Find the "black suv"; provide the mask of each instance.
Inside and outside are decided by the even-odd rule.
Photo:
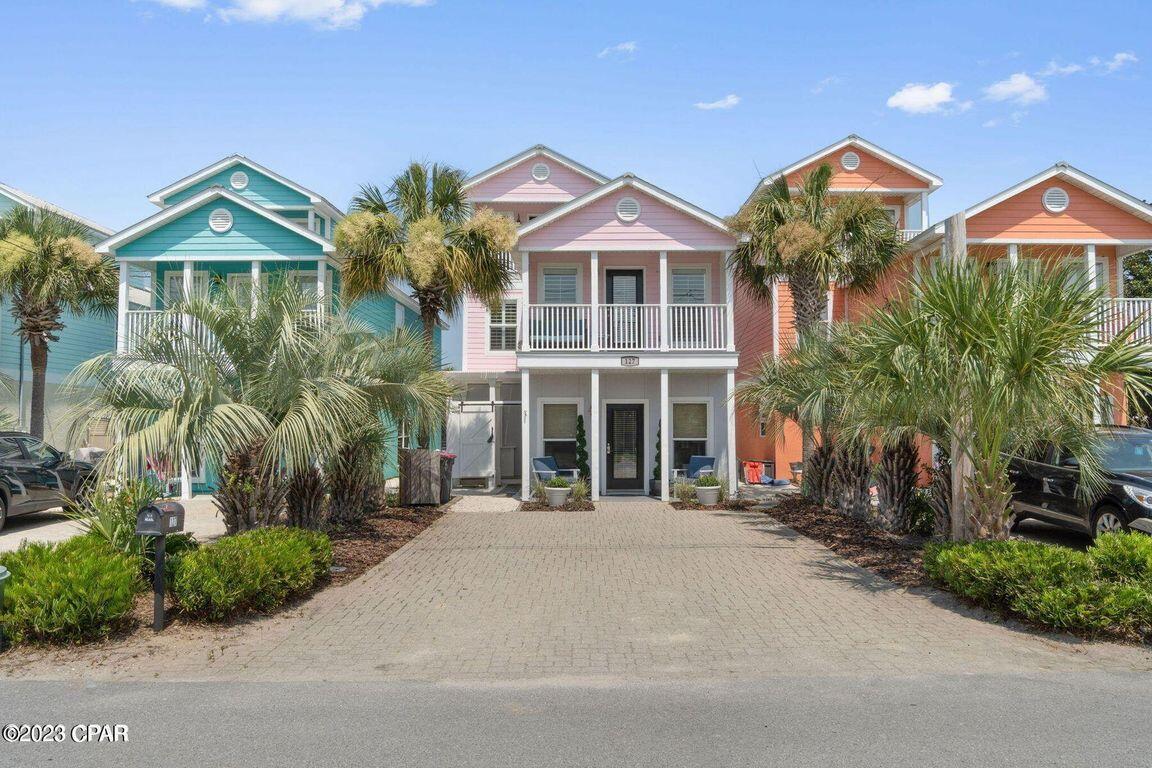
[[[23,432],[0,431],[0,530],[4,527],[8,517],[60,507],[66,499],[75,499],[93,473],[94,464],[71,459],[69,455],[54,448],[38,438]]]
[[[1010,464],[1009,476],[1014,486],[1013,505],[1017,520],[1033,518],[1087,533],[1094,537],[1103,533],[1125,530],[1138,530],[1152,534],[1152,430],[1117,426],[1100,427],[1102,444],[1100,460],[1104,470],[1105,490],[1090,502],[1078,498],[1079,463],[1075,457],[1051,447],[1042,455],[1033,459],[1013,458]]]

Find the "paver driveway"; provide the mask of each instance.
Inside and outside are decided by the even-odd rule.
[[[70,671],[85,676],[203,679],[403,679],[436,680],[752,677],[769,675],[967,672],[1152,668],[1149,655],[1137,648],[1049,639],[980,620],[936,597],[911,594],[840,559],[760,513],[678,511],[654,501],[608,502],[588,513],[519,512],[509,498],[468,497],[393,557],[351,585],[323,592],[292,615],[226,631],[201,647],[174,646],[164,637],[97,663],[90,661]]]

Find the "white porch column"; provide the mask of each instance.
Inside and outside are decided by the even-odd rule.
[[[589,456],[591,476],[588,480],[590,487],[592,500],[597,501],[600,497],[601,475],[601,459],[603,448],[600,432],[601,427],[600,410],[600,369],[592,369],[590,375],[590,400],[589,423],[590,449]]]
[[[517,313],[521,331],[521,349],[526,350],[531,349],[530,307],[530,290],[529,251],[520,250],[521,262],[521,296],[520,305]],[[527,445],[522,449],[527,452]]]
[[[666,251],[659,251],[659,289],[660,313],[659,317],[660,343],[659,347],[661,351],[669,350],[669,315],[668,292],[668,255]]]
[[[726,349],[731,352],[735,350],[734,328],[735,284],[734,275],[729,262],[731,251],[725,251],[722,255],[724,260],[725,280],[725,298],[726,302],[725,315]]]
[[[1009,244],[1007,250],[1009,267],[1014,269],[1018,266],[1019,260],[1019,244]]]
[[[670,500],[672,460],[672,435],[671,408],[669,390],[669,369],[663,368],[660,373],[660,400],[661,468],[661,500],[666,501]]]
[[[1091,290],[1096,290],[1098,286],[1096,267],[1096,248],[1095,244],[1089,244],[1084,246],[1084,257],[1089,286]]]
[[[188,500],[192,498],[192,490],[191,467],[186,456],[181,456],[179,472],[180,474],[181,500]],[[183,296],[186,301],[193,296],[194,263],[192,260],[183,260],[182,282]]]
[[[318,260],[317,265],[316,298],[317,302],[317,310],[318,314],[322,314],[326,306],[326,287],[327,265],[326,260]]]
[[[497,408],[496,404],[497,394],[497,387],[495,378],[490,378],[488,382],[488,397],[490,405],[492,409],[492,426],[493,434],[490,443],[490,453],[492,472],[488,482],[488,488],[493,491],[497,485],[499,472],[496,433],[496,420]]]
[[[532,495],[532,459],[534,448],[531,442],[530,425],[531,402],[530,389],[530,369],[522,369],[521,374],[521,394],[522,428],[521,442],[522,458],[522,485],[521,498],[525,501],[530,500]]]
[[[117,325],[117,354],[123,354],[127,353],[127,315],[129,307],[129,284],[130,266],[128,261],[120,261],[119,266]]]
[[[736,407],[734,394],[735,390],[735,370],[730,368],[726,372],[726,398],[725,405],[726,409],[727,467],[727,480],[729,493],[732,497],[739,495],[738,474],[738,466],[736,452]]]
[[[920,206],[921,230],[926,230],[929,226],[928,195],[927,191],[920,192]]]
[[[194,262],[191,260],[184,260],[182,266],[183,298],[186,300],[192,297],[193,293],[194,267]]]
[[[262,265],[260,261],[254,260],[250,263],[250,279],[251,281],[250,294],[251,307],[254,314],[257,306],[261,283],[262,273]]]
[[[780,353],[779,304],[779,299],[778,282],[773,278],[771,286],[771,320],[772,324],[771,347],[771,351],[774,358],[779,357]]]
[[[590,251],[590,293],[589,302],[591,306],[590,329],[591,336],[590,341],[590,351],[599,351],[600,347],[599,320],[599,306],[600,302],[599,283],[599,274],[598,251]]]
[[[307,222],[308,230],[314,232],[316,231],[316,221],[315,212],[313,208],[308,210]]]

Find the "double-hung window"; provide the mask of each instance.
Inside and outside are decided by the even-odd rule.
[[[491,351],[514,351],[516,346],[517,326],[517,302],[513,300],[504,300],[495,311],[489,310],[489,343]]]
[[[541,303],[550,304],[574,304],[579,303],[579,286],[578,279],[579,273],[577,267],[545,267],[542,272],[542,290]]]
[[[553,457],[559,468],[576,468],[576,446],[578,405],[574,403],[543,403],[542,408],[542,430],[544,455]]]
[[[708,404],[704,402],[673,402],[672,407],[673,435],[673,467],[686,469],[692,455],[707,455],[709,425],[708,420]]]

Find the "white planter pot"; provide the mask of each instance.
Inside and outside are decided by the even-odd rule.
[[[718,504],[721,489],[718,485],[711,487],[696,487],[695,490],[697,500],[701,505],[710,506]]]
[[[552,507],[560,507],[567,503],[568,498],[571,492],[571,488],[557,488],[545,487],[545,493],[548,505]]]

